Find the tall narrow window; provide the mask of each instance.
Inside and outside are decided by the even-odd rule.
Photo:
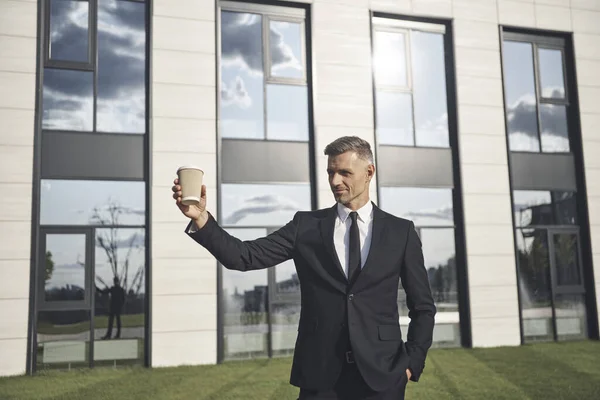
[[[221,165],[222,171],[219,188],[221,203],[219,211],[221,223],[228,232],[243,240],[249,240],[265,236],[289,222],[297,211],[312,210],[314,201],[310,175],[310,150],[309,87],[306,60],[306,8],[266,6],[222,1],[220,9],[220,78],[219,123],[222,148]],[[245,272],[232,271],[221,267],[221,339],[220,358],[231,359],[254,357],[266,357],[293,352],[299,318],[300,298],[299,284],[294,263],[290,260],[268,270]]]
[[[456,164],[456,157],[451,146],[451,123],[448,116],[447,92],[452,91],[447,76],[449,39],[446,34],[447,25],[378,17],[374,17],[372,34],[375,95],[375,112],[378,168],[379,202],[383,210],[413,221],[423,244],[424,260],[438,313],[434,335],[434,347],[457,346],[461,344],[460,292],[459,273],[464,270],[464,254],[460,251],[462,244],[456,228],[462,223],[456,216],[455,200],[461,191],[456,188],[453,172]],[[406,329],[409,322],[405,293],[400,285],[398,296],[401,326]],[[397,173],[410,168],[411,174]]]
[[[568,43],[563,37],[554,35],[536,35],[506,30],[502,34],[502,46],[506,123],[510,155],[510,169],[516,241],[517,270],[523,342],[579,339],[588,337],[588,319],[586,282],[582,279],[586,266],[582,261],[582,251],[590,244],[581,241],[581,232],[587,222],[580,217],[586,204],[576,176],[578,165],[583,165],[571,147],[578,134],[573,127],[575,110],[567,82],[567,66],[573,63],[568,58]]]
[[[34,361],[37,369],[108,365],[113,366],[147,363],[147,290],[148,250],[146,245],[147,229],[147,177],[144,152],[147,129],[147,93],[146,48],[148,4],[140,0],[51,0],[40,3],[46,29],[41,38],[44,57],[40,105],[42,148],[39,188],[39,217],[36,270],[37,286],[34,317],[36,322]]]

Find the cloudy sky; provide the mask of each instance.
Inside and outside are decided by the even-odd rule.
[[[263,64],[264,49],[262,45],[262,15],[230,12],[223,12],[221,18],[222,24],[221,75],[221,133],[224,138],[249,138],[256,139],[265,138],[265,130],[268,139],[299,140],[308,140],[308,121],[307,90],[305,86],[267,84],[265,88],[266,69]],[[270,48],[272,64],[271,75],[278,77],[301,78],[303,73],[301,46],[301,30],[299,24],[271,21],[270,28]],[[265,128],[264,117],[265,110],[267,115],[267,125]]]
[[[509,139],[511,150],[539,151],[538,126],[536,111],[535,80],[534,73],[532,44],[527,43],[504,41],[504,66],[506,101],[508,119]],[[569,147],[567,132],[566,111],[565,106],[544,104],[540,106],[540,112],[542,139],[542,150],[547,151],[568,151]],[[564,98],[564,88],[561,51],[555,50],[540,49],[539,53],[541,89],[544,97]]]
[[[405,35],[401,33],[377,32],[375,36],[375,51],[374,66],[378,87],[376,102],[378,140],[380,144],[393,145],[414,145],[413,130],[416,134],[416,145],[422,146],[445,147],[449,146],[446,98],[446,88],[443,38],[443,34],[413,31],[410,36],[411,54],[408,58],[405,43]],[[408,60],[410,60],[412,75],[412,94],[386,91],[380,90],[382,85],[409,86],[408,67]]]
[[[145,12],[143,3],[111,0],[98,0],[98,80],[97,131],[108,132],[145,133]],[[93,72],[45,69],[43,100],[43,128],[49,129],[78,130],[89,131],[93,129]],[[51,3],[51,58],[63,61],[83,61],[86,57],[88,42],[87,2],[74,1],[56,1]]]

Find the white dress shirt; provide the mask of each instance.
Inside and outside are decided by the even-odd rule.
[[[334,242],[335,248],[338,258],[346,276],[348,276],[349,242],[350,230],[352,219],[348,216],[352,210],[339,203],[337,205],[337,212],[338,216],[335,220],[334,233]],[[358,224],[361,250],[361,270],[364,266],[370,249],[372,236],[372,221],[373,205],[369,200],[363,207],[358,210],[357,223]]]

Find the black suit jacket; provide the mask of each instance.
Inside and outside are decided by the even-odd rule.
[[[295,213],[294,219],[280,229],[265,237],[249,241],[241,241],[224,231],[211,216],[204,227],[189,235],[220,261],[225,268],[241,271],[257,270],[270,267],[292,258],[295,262],[301,290],[301,312],[290,380],[290,384],[308,389],[325,390],[333,388],[345,359],[345,353],[351,344],[357,366],[367,384],[375,391],[385,390],[409,367],[412,372],[412,380],[417,382],[424,368],[426,355],[432,343],[435,308],[423,259],[421,244],[412,222],[390,215],[373,205],[372,243],[366,262],[358,278],[353,282],[348,282],[335,251],[333,236],[337,208]],[[397,293],[400,281],[406,292],[410,321],[406,341],[402,339],[397,303]]]

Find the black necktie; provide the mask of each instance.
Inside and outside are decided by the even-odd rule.
[[[360,241],[359,231],[357,223],[357,212],[354,211],[350,213],[350,217],[352,221],[352,224],[350,228],[349,247],[348,279],[351,283],[354,280],[360,271],[361,260]]]

